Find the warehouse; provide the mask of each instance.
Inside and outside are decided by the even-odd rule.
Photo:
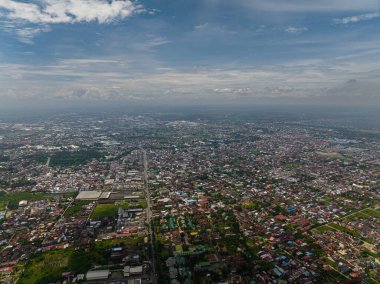
[[[96,201],[101,196],[102,192],[100,191],[80,191],[76,198],[78,200],[83,200]]]
[[[111,273],[110,270],[106,269],[108,270],[103,270],[89,271],[87,272],[86,277],[87,281],[93,281],[104,280],[108,279]]]

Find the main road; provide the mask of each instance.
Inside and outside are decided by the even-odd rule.
[[[148,230],[151,248],[152,265],[153,277],[153,283],[155,284],[157,283],[156,264],[155,246],[154,241],[154,236],[152,226],[151,217],[152,219],[151,204],[151,198],[150,191],[148,185],[148,161],[147,157],[146,150],[142,149],[143,154],[144,174],[144,188],[146,196],[147,204],[146,212],[147,216]]]

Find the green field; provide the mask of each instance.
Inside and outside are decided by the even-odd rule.
[[[143,238],[122,238],[124,239],[120,239],[104,240],[95,242],[95,249],[98,250],[107,250],[115,246],[120,246],[128,248],[133,248],[140,244],[142,244],[144,242]]]
[[[335,223],[329,223],[328,225],[333,228],[340,231],[344,232],[351,235],[352,236],[357,238],[361,238],[361,235],[357,232],[349,229],[345,227]]]
[[[317,154],[322,157],[341,160],[345,160],[348,158],[343,155],[337,152],[328,152],[316,151],[316,155]]]
[[[147,201],[145,200],[141,200],[138,202],[138,206],[144,209],[147,208]]]
[[[372,209],[367,208],[369,209],[366,209],[362,211],[363,213],[373,217],[380,218],[380,212]]]
[[[16,283],[22,284],[39,283],[43,284],[48,283],[54,283],[62,278],[62,273],[70,271],[76,274],[79,273],[85,273],[99,260],[103,260],[100,256],[100,259],[96,251],[87,252],[82,249],[61,249],[59,250],[55,250],[40,254],[33,258],[27,263],[19,281]]]
[[[39,164],[45,164],[49,156],[51,158],[49,166],[63,167],[67,167],[76,166],[87,163],[93,159],[100,159],[104,157],[103,153],[90,149],[84,149],[76,151],[61,151],[49,154],[47,153],[41,153],[35,154],[29,157],[33,161]]]
[[[33,201],[50,199],[48,198],[52,196],[51,195],[43,193],[39,193],[23,192],[7,194],[1,191],[0,196],[0,204],[3,203],[9,202],[8,204],[8,208],[10,209],[14,209],[18,208],[18,203],[22,200]]]
[[[316,228],[315,230],[319,232],[319,233],[323,233],[327,231],[336,231],[336,229],[327,225],[323,225],[321,226]]]
[[[118,209],[119,207],[113,204],[97,204],[95,208],[92,213],[91,218],[94,219],[100,219],[106,217],[116,217],[118,214]]]
[[[357,218],[367,219],[371,217],[380,218],[380,212],[370,208],[368,208],[363,210],[362,210],[349,216],[344,218],[344,219],[349,220],[353,220]]]
[[[6,208],[6,202],[0,202],[0,211],[4,211]]]
[[[76,202],[70,207],[65,211],[65,216],[72,216],[76,214],[81,210],[83,206],[89,204],[90,202],[91,201],[86,201],[82,200],[77,202]]]
[[[47,283],[54,282],[61,278],[61,274],[66,271],[67,271],[68,267],[69,259],[73,251],[70,249],[66,249],[64,250],[56,250],[44,253],[37,256],[30,261],[25,267],[25,269],[20,278],[18,282],[19,284],[40,283]]]

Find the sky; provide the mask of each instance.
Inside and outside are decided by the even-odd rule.
[[[367,105],[380,105],[380,0],[148,0],[0,0],[0,103],[88,102],[215,103],[248,103],[262,101],[280,101],[338,104]]]

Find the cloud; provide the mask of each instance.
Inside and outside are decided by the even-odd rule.
[[[135,43],[130,46],[134,48],[137,50],[152,51],[156,47],[170,43],[170,42],[167,38],[159,36],[155,36],[149,35],[147,39],[141,42]]]
[[[35,3],[29,3],[11,0],[0,0],[0,8],[5,12],[5,16],[9,19],[22,21],[35,24],[48,24],[71,23],[90,22],[95,21],[99,23],[109,23],[115,20],[126,18],[142,10],[142,6],[134,4],[132,1],[126,0],[116,0],[112,1],[100,0],[68,0],[64,1],[56,0],[42,0]]]
[[[184,68],[162,65],[150,65],[150,69],[142,72],[138,64],[132,58],[125,58],[121,61],[118,57],[92,57],[84,58],[62,59],[50,65],[5,64],[0,66],[0,100],[7,98],[22,99],[26,97],[38,101],[47,99],[78,100],[125,100],[164,101],[168,102],[203,99],[210,101],[263,99],[268,98],[323,98],[336,95],[343,100],[345,95],[357,98],[364,96],[372,100],[378,99],[378,90],[380,86],[380,62],[372,59],[359,58],[354,61],[340,60],[327,60],[317,59],[288,61],[284,64],[263,66],[254,68],[237,65],[213,67],[204,67]]]
[[[197,30],[201,30],[206,28],[206,27],[210,24],[206,22],[206,23],[201,24],[194,26],[194,29]]]
[[[380,4],[378,0],[362,0],[358,1],[336,0],[315,0],[311,1],[299,0],[254,0],[256,1],[248,0],[240,0],[244,5],[252,7],[256,9],[264,10],[270,12],[330,12],[353,11],[369,11],[380,8]]]
[[[28,27],[16,29],[16,33],[19,37],[20,41],[25,43],[28,44],[33,44],[33,38],[38,34],[42,32],[46,32],[50,31],[50,28],[47,26],[41,26],[43,27],[38,27],[32,28],[34,27]]]
[[[49,26],[55,24],[70,24],[92,22],[96,22],[100,24],[105,24],[124,19],[133,15],[144,11],[143,6],[129,0],[49,0],[42,0],[31,2],[24,2],[17,0],[0,0],[0,18],[1,22],[0,28],[8,32],[15,32],[21,42],[28,44],[32,44],[35,36],[42,32],[46,32],[51,30]]]
[[[232,94],[236,95],[245,96],[251,95],[255,93],[255,89],[249,88],[250,87],[240,88],[230,88],[226,87],[228,88],[216,88],[212,90],[212,92],[220,94]]]
[[[295,27],[291,26],[287,28],[286,27],[285,32],[292,34],[298,34],[308,31],[308,28],[306,27]]]
[[[334,19],[334,23],[339,24],[343,24],[343,25],[352,23],[356,23],[358,22],[371,20],[380,17],[380,13],[366,13],[368,14],[364,14],[347,17],[342,18],[338,19]]]

